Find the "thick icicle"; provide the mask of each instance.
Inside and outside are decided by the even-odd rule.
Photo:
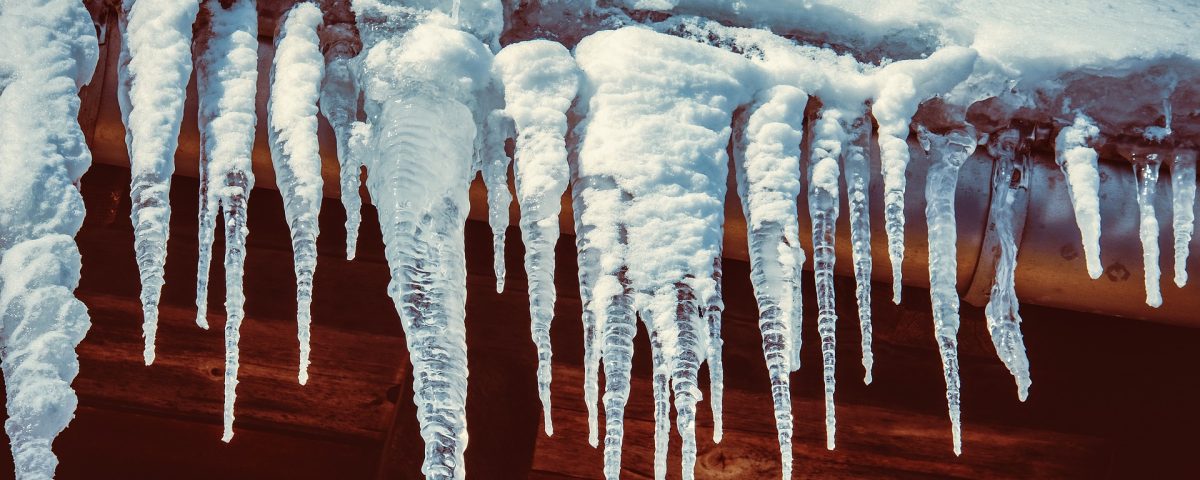
[[[348,261],[355,257],[359,227],[361,222],[362,199],[359,192],[362,163],[350,145],[353,127],[358,118],[359,108],[359,91],[352,66],[353,58],[356,54],[354,50],[354,32],[345,24],[336,24],[324,27],[323,35],[328,38],[328,46],[324,54],[325,68],[319,95],[319,108],[322,115],[327,119],[335,134],[339,167],[340,198],[346,214],[346,254]]]
[[[197,40],[197,90],[199,94],[198,122],[201,134],[200,168],[202,172],[199,227],[201,253],[198,266],[197,323],[206,329],[207,286],[215,217],[219,208],[223,210],[225,226],[226,321],[225,326],[226,366],[225,377],[225,428],[223,440],[227,442],[232,438],[233,409],[237,382],[239,329],[244,315],[242,281],[247,233],[247,201],[254,182],[251,161],[256,120],[255,103],[257,80],[257,13],[254,0],[237,1],[227,10],[216,0],[207,0],[204,6],[209,24]]]
[[[414,371],[414,400],[426,450],[422,471],[430,479],[465,479],[467,364],[465,329],[466,274],[464,228],[469,208],[469,184],[476,173],[474,159],[478,123],[491,111],[476,111],[478,95],[489,85],[492,55],[485,44],[469,34],[427,21],[414,27],[410,21],[423,19],[406,9],[369,2],[355,2],[354,9],[365,41],[360,83],[364,88],[364,108],[372,131],[369,147],[361,158],[368,171],[367,187],[378,211],[391,278],[388,290],[400,315]],[[441,13],[425,12],[431,19]]]
[[[720,254],[722,213],[728,167],[726,155],[733,109],[749,100],[746,85],[756,80],[749,62],[733,53],[639,28],[626,28],[593,34],[576,46],[576,58],[587,78],[586,117],[578,127],[582,133],[576,172],[581,180],[595,180],[588,188],[619,204],[601,206],[603,213],[584,223],[606,225],[606,232],[622,231],[613,225],[625,225],[625,235],[603,235],[588,231],[588,240],[600,250],[624,245],[624,256],[615,266],[603,265],[601,271],[626,273],[636,308],[660,348],[661,361],[656,370],[656,404],[661,416],[669,415],[661,397],[672,392],[682,447],[682,478],[692,479],[696,456],[695,409],[702,396],[698,387],[698,370],[709,354],[709,306],[717,306],[716,261]],[[664,425],[659,416],[657,446],[665,447]],[[648,71],[670,71],[678,74],[666,77],[644,75]],[[585,216],[594,212],[590,201],[583,202]],[[665,451],[658,451],[655,458],[665,462]],[[664,475],[665,464],[655,470]],[[603,331],[603,320],[596,324]]]
[[[98,56],[97,39],[90,15],[79,0],[0,0],[0,37],[5,49],[0,84],[0,185],[0,355],[6,393],[7,420],[4,425],[11,448],[15,479],[53,479],[58,460],[51,448],[55,438],[72,421],[78,401],[71,386],[79,367],[75,349],[91,326],[87,308],[72,295],[80,280],[81,256],[73,238],[84,219],[84,202],[76,185],[92,161],[77,119],[80,107],[79,89],[91,80]]]
[[[1017,129],[1007,129],[993,134],[988,150],[996,162],[993,179],[993,193],[999,197],[992,199],[989,215],[990,227],[998,238],[1000,247],[995,265],[995,276],[985,310],[990,337],[999,357],[1014,377],[1018,391],[1018,399],[1026,401],[1030,384],[1029,364],[1020,327],[1019,303],[1015,291],[1015,272],[1018,246],[1015,241],[1012,206],[1015,199],[1013,183],[1014,163],[1016,155],[1028,155],[1029,145]]]
[[[118,99],[124,122],[131,169],[131,218],[134,230],[134,248],[141,279],[141,299],[144,316],[143,332],[145,339],[144,361],[148,365],[153,362],[159,300],[162,288],[170,212],[169,191],[187,84],[192,71],[191,47],[194,23],[200,5],[196,0],[129,0],[122,3],[119,26],[122,33],[119,67]]]
[[[319,94],[325,63],[320,51],[317,30],[323,19],[321,10],[314,3],[300,3],[288,12],[276,40],[276,52],[271,71],[271,89],[268,105],[268,131],[277,183],[283,196],[286,216],[292,238],[297,296],[297,322],[300,353],[298,381],[304,385],[308,378],[311,307],[314,271],[317,263],[316,242],[319,232],[318,218],[323,198],[320,155],[317,140],[317,119]]]
[[[762,346],[770,381],[775,420],[782,463],[782,479],[792,478],[792,436],[793,423],[789,374],[793,369],[800,348],[794,320],[802,316],[800,273],[806,257],[799,240],[797,199],[800,193],[800,163],[804,113],[809,97],[804,91],[788,86],[778,86],[760,93],[751,107],[745,125],[736,137],[735,166],[739,194],[746,219],[752,281],[758,306]]]
[[[872,380],[873,353],[871,347],[872,343],[871,280],[872,265],[869,205],[870,177],[870,159],[869,146],[872,126],[868,117],[858,117],[851,126],[843,155],[844,180],[846,187],[851,234],[853,269],[856,286],[856,296],[861,335],[862,363],[864,370],[864,384],[870,384]]]
[[[1174,283],[1181,288],[1188,282],[1187,267],[1190,245],[1194,229],[1194,214],[1196,191],[1196,151],[1178,151],[1174,157],[1171,168],[1174,242]]]
[[[954,130],[944,134],[931,133],[922,127],[918,130],[922,146],[930,155],[930,164],[926,181],[926,213],[928,229],[930,288],[935,334],[942,360],[947,391],[948,410],[952,425],[953,448],[956,455],[961,455],[960,384],[957,345],[957,335],[959,327],[959,298],[956,287],[957,274],[955,196],[959,169],[974,151],[977,144],[972,130]]]
[[[506,274],[505,259],[505,234],[510,221],[510,209],[512,198],[508,183],[508,172],[511,160],[505,150],[506,141],[515,136],[512,118],[505,111],[497,109],[492,111],[486,119],[482,153],[482,173],[488,196],[489,222],[493,236],[493,265],[497,293],[503,292]]]
[[[839,214],[839,184],[840,172],[839,161],[847,134],[843,123],[846,112],[835,108],[823,108],[813,128],[812,155],[808,169],[808,205],[812,225],[814,268],[814,279],[817,293],[818,311],[818,331],[820,336],[823,368],[827,449],[835,449],[836,424],[834,398],[835,387],[836,333],[837,316],[836,311],[833,273],[835,258],[834,249],[836,221]]]
[[[509,45],[496,55],[493,70],[504,86],[505,110],[513,119],[517,135],[515,145],[515,184],[521,212],[520,222],[526,254],[525,259],[528,284],[532,336],[538,352],[537,374],[539,393],[544,411],[544,427],[547,435],[553,435],[550,391],[552,358],[550,330],[554,314],[555,293],[554,280],[554,251],[559,232],[560,201],[569,179],[566,144],[567,122],[566,112],[570,109],[578,89],[579,71],[569,52],[560,43],[544,40],[535,40]],[[594,404],[596,399],[590,398],[587,403]]]
[[[1097,164],[1098,154],[1090,145],[1100,135],[1099,128],[1084,113],[1077,113],[1073,123],[1061,129],[1056,139],[1056,160],[1068,181],[1068,188],[1078,227],[1081,233],[1083,247],[1088,273],[1091,278],[1096,279],[1104,272],[1100,259],[1100,249],[1099,242],[1101,231],[1099,207],[1099,176]]]
[[[1143,253],[1144,281],[1146,296],[1146,304],[1152,307],[1159,307],[1162,302],[1160,283],[1159,248],[1158,236],[1159,228],[1155,206],[1155,202],[1161,161],[1160,154],[1156,153],[1137,153],[1133,155],[1132,166],[1136,182],[1136,197],[1139,210],[1139,232]]]

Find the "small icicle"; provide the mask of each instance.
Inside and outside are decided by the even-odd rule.
[[[198,323],[207,329],[202,306],[207,303],[207,282],[214,218],[218,207],[223,208],[225,228],[225,268],[226,286],[224,434],[222,440],[228,443],[233,435],[232,425],[239,361],[238,345],[244,310],[243,278],[247,229],[247,202],[254,180],[251,168],[251,157],[256,122],[255,109],[258,56],[257,13],[254,0],[241,0],[225,9],[218,0],[206,0],[204,7],[209,14],[209,28],[197,42],[197,89],[200,96],[198,122],[201,133],[201,168],[204,173],[201,204],[200,232],[202,253],[198,270],[200,288],[197,295]]]
[[[127,0],[121,6],[119,26],[122,36],[117,93],[123,121],[126,126],[126,142],[129,152],[131,172],[131,219],[134,230],[134,247],[142,285],[140,298],[143,308],[144,361],[148,365],[155,361],[154,347],[168,236],[170,215],[169,192],[187,84],[192,71],[191,47],[194,23],[200,4],[195,0]]]
[[[505,151],[506,140],[515,137],[514,127],[512,119],[505,111],[497,109],[492,111],[486,119],[482,153],[482,168],[483,178],[488,194],[489,223],[493,236],[493,265],[497,293],[503,293],[506,273],[505,258],[505,234],[510,221],[509,211],[512,200],[508,182],[508,172],[511,160]]]
[[[926,181],[926,208],[929,248],[930,291],[936,338],[942,360],[946,385],[949,414],[952,425],[953,448],[956,455],[961,455],[960,379],[957,346],[957,335],[959,327],[959,298],[956,287],[957,264],[956,257],[956,239],[955,193],[960,168],[975,150],[976,142],[973,130],[969,127],[965,130],[956,130],[943,134],[934,134],[919,126],[919,138],[924,149],[929,152],[930,164]]]
[[[288,12],[276,40],[276,52],[271,71],[271,89],[268,105],[268,134],[278,186],[283,197],[287,222],[291,231],[297,292],[297,319],[300,354],[298,379],[300,384],[306,384],[308,377],[311,307],[314,271],[317,263],[316,242],[319,232],[318,220],[322,199],[321,160],[316,136],[318,103],[325,62],[319,48],[317,28],[323,20],[322,13],[314,3],[298,3]]]
[[[1056,139],[1056,160],[1068,181],[1068,188],[1078,227],[1081,233],[1083,247],[1089,276],[1095,280],[1104,272],[1100,259],[1100,246],[1099,242],[1101,231],[1099,207],[1099,176],[1097,164],[1098,155],[1090,145],[1097,139],[1100,133],[1099,129],[1088,116],[1080,112],[1076,114],[1073,124],[1062,128]]]
[[[821,339],[825,393],[826,447],[830,450],[835,449],[836,424],[834,398],[835,387],[836,333],[837,315],[836,311],[833,272],[835,259],[834,250],[836,222],[839,214],[839,192],[838,181],[841,175],[839,163],[847,133],[842,123],[845,112],[835,108],[823,108],[813,128],[813,148],[808,173],[808,201],[813,234],[814,277],[816,285],[818,308],[818,329]]]
[[[654,441],[654,474],[655,480],[665,480],[667,471],[667,460],[670,438],[670,388],[669,367],[666,356],[663,350],[662,338],[658,331],[654,328],[648,312],[643,312],[641,316],[650,335],[653,371],[652,387],[654,402],[654,422],[655,426]]]
[[[1155,207],[1155,203],[1161,160],[1160,153],[1134,153],[1132,160],[1136,184],[1136,197],[1139,209],[1139,236],[1141,240],[1143,252],[1144,282],[1147,305],[1157,308],[1162,302],[1160,283],[1159,248],[1158,236],[1159,228]]]
[[[546,40],[534,40],[508,45],[496,55],[493,67],[496,76],[504,86],[506,111],[512,118],[516,128],[515,157],[516,188],[521,212],[520,221],[523,241],[526,249],[525,264],[529,287],[531,330],[538,353],[538,388],[544,411],[544,427],[547,435],[552,435],[550,384],[552,355],[550,333],[554,312],[555,296],[554,275],[554,254],[559,232],[560,201],[570,177],[565,139],[568,127],[566,115],[578,91],[579,71],[569,51],[559,43]]]
[[[362,200],[359,192],[362,162],[355,154],[350,144],[353,127],[358,118],[359,108],[359,91],[351,64],[355,55],[353,44],[355,34],[348,24],[336,24],[323,27],[322,35],[328,38],[328,47],[324,55],[325,63],[325,72],[321,85],[318,104],[321,113],[327,119],[335,134],[339,169],[340,198],[346,214],[346,255],[348,260],[355,258],[358,232],[361,221],[361,210]]]
[[[1018,246],[1015,242],[1012,207],[1015,197],[1014,189],[1021,188],[1013,185],[1014,161],[1016,155],[1028,155],[1029,139],[1023,139],[1018,129],[1007,129],[993,134],[988,150],[996,161],[993,190],[998,197],[992,200],[989,215],[990,227],[998,237],[1000,248],[996,262],[996,271],[985,312],[990,336],[998,356],[1014,377],[1018,391],[1018,397],[1022,402],[1027,399],[1030,383],[1029,364],[1020,327],[1019,303],[1015,291],[1015,272]]]
[[[868,117],[858,117],[853,123],[843,157],[844,179],[846,187],[850,223],[853,267],[856,285],[856,296],[860,326],[862,354],[862,364],[864,368],[864,384],[870,384],[872,380],[873,355],[871,346],[872,342],[871,280],[872,266],[869,202],[870,182],[870,154],[868,149],[871,141],[871,123]]]
[[[792,435],[793,425],[789,376],[800,349],[796,327],[802,317],[800,270],[806,257],[799,241],[797,200],[801,189],[799,174],[804,113],[809,95],[795,87],[779,86],[760,93],[748,110],[749,116],[735,138],[735,169],[739,194],[746,219],[752,282],[758,307],[763,353],[768,371],[781,459],[782,479],[792,478]]]
[[[722,325],[722,317],[724,305],[721,288],[723,271],[720,255],[714,262],[714,274],[713,279],[716,286],[716,294],[705,301],[703,311],[708,329],[708,349],[706,353],[710,382],[710,396],[709,400],[713,421],[713,443],[720,443],[723,437],[723,396],[724,388],[723,383],[724,375],[722,355],[723,349],[723,341],[721,337]]]
[[[1181,289],[1188,281],[1187,267],[1190,245],[1194,229],[1194,214],[1196,191],[1196,152],[1192,150],[1175,152],[1171,167],[1174,244],[1174,282]]]

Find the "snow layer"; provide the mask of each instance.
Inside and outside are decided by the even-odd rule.
[[[131,215],[135,239],[134,247],[142,284],[141,298],[144,312],[145,362],[148,366],[154,359],[154,343],[157,326],[158,304],[162,286],[170,217],[169,189],[187,85],[192,71],[191,47],[194,23],[200,4],[194,0],[130,0],[122,3],[119,24],[122,35],[119,75],[118,98],[125,127],[131,167]]]
[[[271,72],[271,92],[268,104],[268,134],[271,146],[273,164],[284,205],[292,240],[297,288],[297,319],[300,350],[299,383],[306,384],[308,376],[310,323],[314,271],[316,266],[316,241],[319,234],[318,218],[322,200],[321,160],[317,140],[317,119],[319,94],[325,63],[320,51],[317,30],[323,19],[320,9],[314,3],[299,3],[288,12],[276,40],[276,50]]]
[[[594,285],[584,285],[596,318],[596,329],[604,332],[610,317],[594,303],[616,297],[622,303],[629,299],[617,285],[628,285],[634,307],[651,334],[655,360],[656,436],[656,476],[664,475],[669,387],[674,396],[677,424],[683,444],[683,477],[692,478],[695,459],[695,405],[701,398],[697,377],[699,366],[707,359],[710,334],[704,311],[718,295],[716,267],[720,252],[727,167],[725,153],[733,110],[748,100],[757,79],[750,64],[735,54],[640,28],[625,28],[593,34],[576,46],[576,58],[587,79],[581,101],[587,107],[587,117],[579,126],[582,137],[575,173],[588,186],[577,203],[584,210],[577,228],[586,231],[587,242],[599,250],[599,278]],[[606,475],[614,479],[619,470],[619,446],[606,441]],[[673,72],[670,76],[653,76],[645,72]],[[625,365],[613,365],[625,372]],[[624,313],[615,320],[624,322]]]
[[[578,91],[579,70],[570,54],[561,44],[543,39],[508,45],[495,57],[494,72],[503,85],[505,94],[505,110],[512,117],[516,130],[515,157],[516,190],[521,211],[522,238],[525,246],[532,334],[538,351],[538,377],[539,393],[544,409],[544,424],[547,436],[553,433],[550,411],[551,356],[550,331],[556,295],[554,284],[554,249],[559,233],[560,200],[567,187],[569,172],[566,147],[567,114]],[[595,405],[595,398],[587,399],[589,406]]]
[[[0,362],[6,390],[7,419],[4,424],[11,446],[16,479],[51,479],[59,461],[50,448],[54,440],[73,418],[78,399],[70,386],[79,368],[75,349],[91,326],[86,307],[72,295],[79,281],[81,257],[72,237],[83,222],[84,204],[76,185],[92,160],[77,121],[80,103],[77,93],[91,79],[98,57],[97,39],[89,14],[80,2],[69,0],[0,0],[0,37],[6,48],[0,105],[0,348]]]

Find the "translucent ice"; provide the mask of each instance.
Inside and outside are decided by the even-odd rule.
[[[1013,186],[1016,155],[1028,155],[1030,146],[1017,129],[1007,129],[993,134],[988,149],[996,163],[993,180],[993,193],[999,197],[992,199],[989,220],[999,240],[999,249],[994,278],[985,310],[990,337],[998,355],[1015,379],[1019,400],[1024,401],[1027,397],[1030,384],[1029,364],[1020,328],[1021,318],[1015,288],[1016,257],[1018,247],[1014,239],[1013,206],[1015,195]]]
[[[1186,268],[1190,245],[1194,229],[1194,216],[1196,185],[1196,151],[1188,151],[1176,152],[1171,165],[1171,174],[1173,217],[1174,247],[1174,283],[1181,288],[1186,284],[1188,277]]]

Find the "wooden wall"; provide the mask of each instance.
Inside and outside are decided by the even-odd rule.
[[[257,189],[251,196],[249,249],[236,434],[231,444],[220,443],[223,358],[222,241],[216,241],[208,331],[195,327],[196,181],[176,177],[172,195],[173,218],[155,365],[141,365],[141,316],[129,218],[128,170],[97,165],[82,179],[88,218],[77,238],[85,260],[78,296],[88,305],[94,325],[80,347],[79,406],[75,420],[54,445],[61,461],[58,478],[416,478],[422,453],[411,400],[411,377],[398,317],[386,293],[387,271],[373,209],[365,212],[358,260],[344,261],[343,211],[335,200],[325,203],[314,304],[312,377],[307,387],[296,384],[295,305],[290,245],[278,192]],[[1199,331],[1029,306],[1022,310],[1034,381],[1028,403],[1017,402],[1013,381],[992,350],[980,310],[964,306],[962,334],[964,455],[952,455],[940,364],[933,338],[926,290],[905,291],[903,306],[891,305],[889,286],[875,285],[875,382],[864,387],[851,280],[839,278],[838,375],[838,450],[825,451],[820,357],[809,277],[803,368],[793,376],[796,476],[821,478],[916,477],[1077,478],[1188,477],[1198,468],[1194,432],[1200,431]],[[470,364],[468,476],[472,478],[598,478],[602,452],[588,446],[582,390],[582,352],[572,238],[564,238],[558,248],[558,314],[554,327],[554,437],[542,435],[518,232],[509,231],[507,292],[497,295],[491,273],[490,235],[485,224],[468,223],[468,336]],[[726,262],[726,363],[725,439],[714,446],[707,402],[700,404],[698,478],[772,478],[778,475],[778,456],[747,264]],[[652,431],[648,349],[643,331],[636,342],[634,388],[627,412],[624,478],[651,477]],[[672,438],[671,474],[678,477],[678,436]],[[12,471],[6,447],[0,455],[0,477]]]

